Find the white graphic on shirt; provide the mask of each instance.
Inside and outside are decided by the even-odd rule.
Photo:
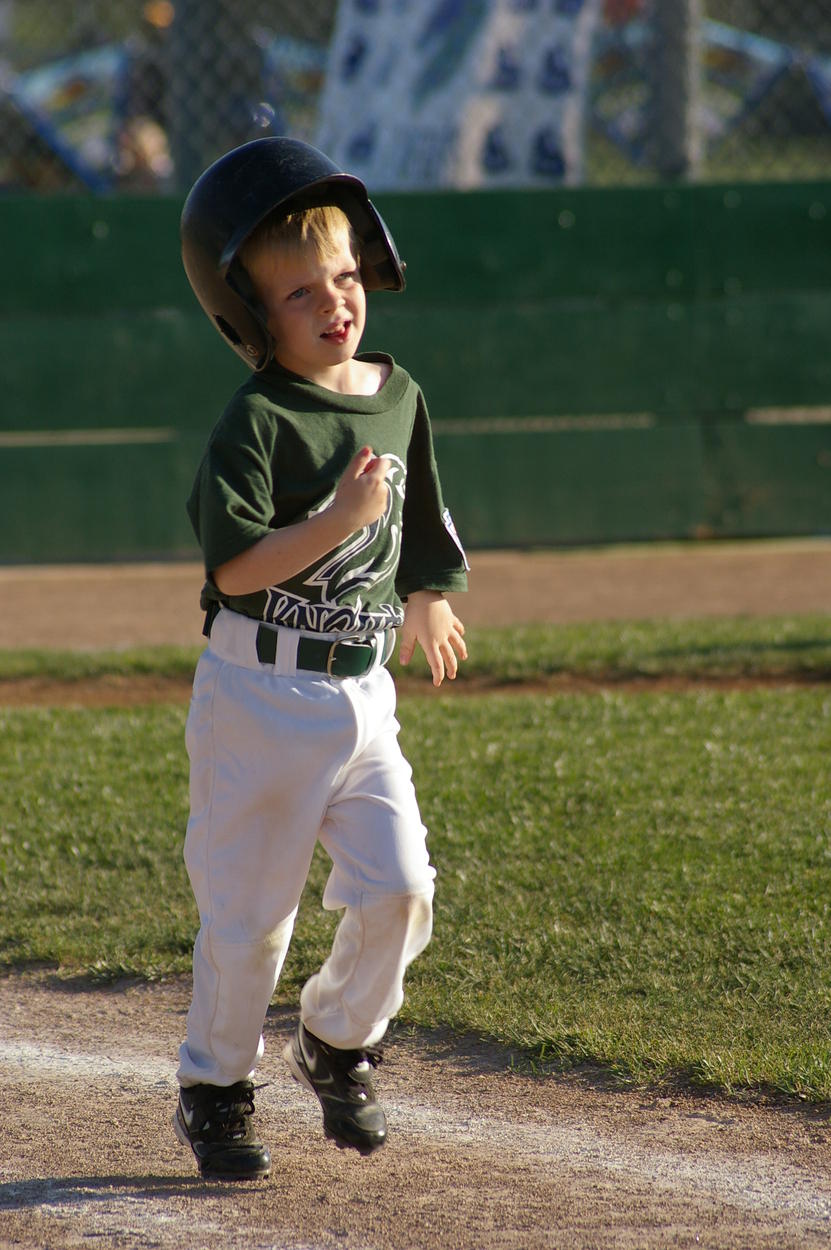
[[[391,463],[385,479],[388,495],[385,511],[379,519],[358,531],[316,565],[302,583],[311,594],[303,595],[281,586],[268,587],[264,616],[265,621],[287,627],[325,633],[367,633],[398,627],[404,619],[401,609],[389,602],[366,607],[366,595],[377,583],[393,574],[398,564],[401,546],[401,529],[399,520],[405,492],[406,466],[400,458],[390,453],[382,453]],[[334,488],[308,515],[318,515],[332,505],[336,492]]]

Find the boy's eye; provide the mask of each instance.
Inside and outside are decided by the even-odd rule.
[[[291,292],[288,297],[289,300],[295,300],[300,298],[307,292],[307,288],[301,287]]]
[[[347,284],[358,279],[358,270],[354,269],[349,271],[346,271],[338,276],[337,281],[342,284]]]

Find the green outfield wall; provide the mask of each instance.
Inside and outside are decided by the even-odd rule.
[[[421,382],[429,401],[447,501],[469,547],[584,544],[683,538],[828,534],[831,527],[831,183],[404,195],[377,198],[407,264],[407,292],[371,295],[366,347],[388,349]],[[185,281],[178,254],[178,203],[168,199],[8,198],[0,200],[4,261],[0,300],[3,401],[0,411],[0,562],[101,560],[195,555],[183,506],[205,436],[245,370],[203,316]]]

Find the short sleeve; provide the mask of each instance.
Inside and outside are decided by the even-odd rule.
[[[243,403],[227,410],[213,432],[200,465],[186,508],[203,554],[206,569],[210,571],[248,549],[270,532],[275,512],[273,473],[274,431]]]
[[[428,413],[423,396],[419,391],[414,423],[408,452],[406,486],[402,520],[402,543],[396,588],[402,599],[417,590],[462,591],[467,589],[467,559],[448,510],[445,506],[436,462]]]

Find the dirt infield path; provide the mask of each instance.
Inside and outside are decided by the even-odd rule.
[[[393,1034],[379,1084],[391,1124],[389,1145],[369,1160],[337,1149],[322,1136],[316,1102],[290,1080],[279,1055],[292,1023],[283,1012],[269,1015],[258,1111],[262,1134],[272,1148],[273,1170],[269,1181],[239,1186],[200,1182],[189,1154],[175,1141],[170,1123],[175,1099],[173,1058],[183,1030],[188,988],[183,982],[92,990],[15,977],[0,981],[0,1082],[5,1110],[0,1146],[0,1246],[39,1250],[85,1246],[203,1250],[482,1250],[696,1247],[743,1250],[827,1247],[831,1238],[831,1174],[828,1127],[820,1113],[791,1105],[750,1104],[679,1093],[616,1093],[594,1078],[527,1077],[511,1070],[509,1053],[465,1039]]]
[[[608,551],[558,553],[474,552],[469,593],[454,600],[467,625],[500,625],[535,621],[563,623],[585,620],[764,614],[831,611],[831,540],[743,544],[733,543],[686,547],[632,548]],[[6,567],[0,569],[0,647],[86,648],[168,644],[196,645],[202,638],[198,604],[202,573],[196,564],[159,565]]]
[[[31,975],[0,978],[0,1250],[69,1250],[90,1245],[106,1250],[428,1250],[638,1250],[660,1246],[720,1250],[810,1250],[831,1245],[831,1135],[827,1109],[769,1100],[711,1098],[681,1090],[615,1091],[597,1073],[536,1077],[518,1072],[509,1051],[468,1039],[392,1031],[379,1081],[391,1125],[389,1145],[368,1161],[323,1141],[316,1102],[290,1081],[279,1054],[293,1022],[281,1011],[269,1015],[258,1105],[262,1134],[273,1150],[273,1176],[259,1185],[205,1185],[172,1133],[175,1058],[188,1001],[187,981],[97,988]],[[831,541],[547,555],[476,553],[471,593],[459,605],[468,624],[831,611]],[[0,646],[77,648],[199,643],[197,566],[0,569]]]

